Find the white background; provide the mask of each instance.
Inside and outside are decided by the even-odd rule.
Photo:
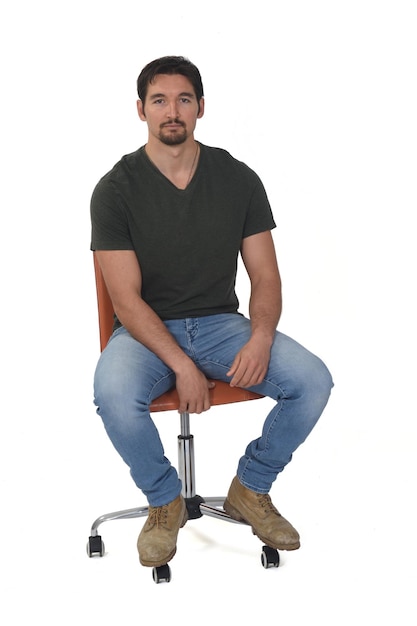
[[[416,130],[416,20],[413,1],[397,0],[210,2],[73,1],[21,0],[1,9],[1,139],[2,431],[0,457],[2,624],[20,625],[36,619],[43,624],[166,622],[213,617],[243,624],[272,621],[288,624],[373,624],[384,618],[405,626],[416,624],[416,515],[415,290]],[[108,552],[104,559],[87,559],[85,546],[92,521],[100,514],[145,503],[105,435],[92,403],[92,377],[99,350],[90,238],[89,201],[94,184],[122,156],[146,142],[146,126],[137,119],[135,81],[146,62],[166,54],[183,54],[196,63],[202,73],[206,98],[206,116],[198,122],[196,137],[205,144],[223,147],[255,169],[264,181],[278,226],[274,234],[284,285],[284,311],[280,328],[320,355],[332,370],[335,386],[330,403],[314,432],[273,487],[272,499],[301,532],[302,549],[282,556],[283,566],[266,572],[260,565],[260,542],[245,528],[206,519],[191,522],[181,531],[171,584],[154,585],[149,570],[138,565],[135,541],[143,520],[109,523],[101,528]],[[267,408],[267,401],[215,410],[191,420],[196,440],[198,489],[203,496],[225,494],[246,441],[257,435]],[[175,414],[157,416],[168,455],[175,461],[178,420]],[[247,281],[238,281],[243,311],[246,305]]]

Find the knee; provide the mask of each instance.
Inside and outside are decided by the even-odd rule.
[[[115,420],[120,421],[129,420],[143,411],[147,411],[147,403],[140,401],[140,393],[137,382],[133,381],[127,372],[118,374],[117,368],[109,372],[107,367],[99,367],[98,365],[94,378],[94,402],[97,408],[97,412],[102,418],[105,423]]]
[[[98,409],[99,413],[103,412],[110,413],[119,412],[122,403],[123,395],[121,384],[119,386],[115,380],[108,381],[96,375],[94,379],[94,402]]]
[[[274,344],[271,356],[271,370],[272,378],[277,380],[284,396],[319,398],[325,404],[329,398],[333,384],[332,377],[328,368],[320,358],[300,344],[284,334],[277,332],[277,340]]]
[[[317,410],[323,410],[329,399],[333,385],[331,373],[323,361],[318,356],[310,355],[305,364],[305,368],[302,377],[301,386],[303,390],[301,393],[307,397],[309,402],[316,407]]]
[[[322,360],[317,357],[316,358],[318,362],[316,366],[316,384],[318,391],[326,398],[326,402],[329,397],[332,389],[334,385],[332,377],[330,371]]]

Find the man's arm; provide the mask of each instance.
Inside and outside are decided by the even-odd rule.
[[[281,282],[271,231],[266,231],[246,238],[242,241],[241,252],[242,258],[251,282],[251,291],[249,307],[249,314],[251,321],[252,334],[248,342],[236,356],[228,374],[231,378],[231,386],[249,387],[258,384],[263,380],[269,365],[271,347],[282,309]]]
[[[132,336],[154,353],[169,367],[173,370],[176,376],[176,385],[180,400],[179,412],[187,411],[194,413],[200,413],[210,408],[210,404],[208,390],[211,385],[202,373],[180,347],[159,317],[145,302],[141,297],[142,277],[140,268],[135,252],[130,250],[104,251],[97,250],[96,254],[116,315],[122,324]]]

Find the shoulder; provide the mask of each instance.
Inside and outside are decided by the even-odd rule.
[[[124,195],[122,190],[126,190],[131,186],[133,181],[137,178],[138,174],[141,170],[141,164],[144,160],[143,153],[144,148],[142,147],[134,152],[125,155],[117,162],[113,166],[107,173],[102,176],[96,185],[93,190],[92,197],[93,201],[99,199],[109,198],[120,194]]]
[[[217,168],[223,171],[225,176],[230,176],[243,177],[247,180],[255,182],[259,182],[260,180],[256,172],[249,167],[246,163],[237,159],[229,152],[223,148],[208,146],[200,144],[205,163],[207,167]]]
[[[97,186],[115,183],[122,181],[127,177],[137,170],[141,160],[143,157],[143,147],[133,152],[122,156],[120,160],[114,164],[112,168],[105,174],[101,178],[97,184]]]

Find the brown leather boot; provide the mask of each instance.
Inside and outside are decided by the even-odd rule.
[[[184,499],[181,494],[175,500],[168,504],[160,507],[149,507],[149,514],[147,519],[138,538],[137,545],[140,562],[143,566],[158,567],[165,564],[172,559],[176,552],[176,548],[177,536],[180,528],[184,526],[188,518],[186,506]]]
[[[294,550],[300,548],[300,540],[298,532],[293,527],[278,511],[272,503],[270,496],[267,494],[260,494],[248,489],[241,484],[236,476],[232,482],[226,499],[224,503],[224,509],[229,516],[238,521],[243,521],[252,526],[252,531],[256,535],[267,545],[273,548],[283,550]]]

